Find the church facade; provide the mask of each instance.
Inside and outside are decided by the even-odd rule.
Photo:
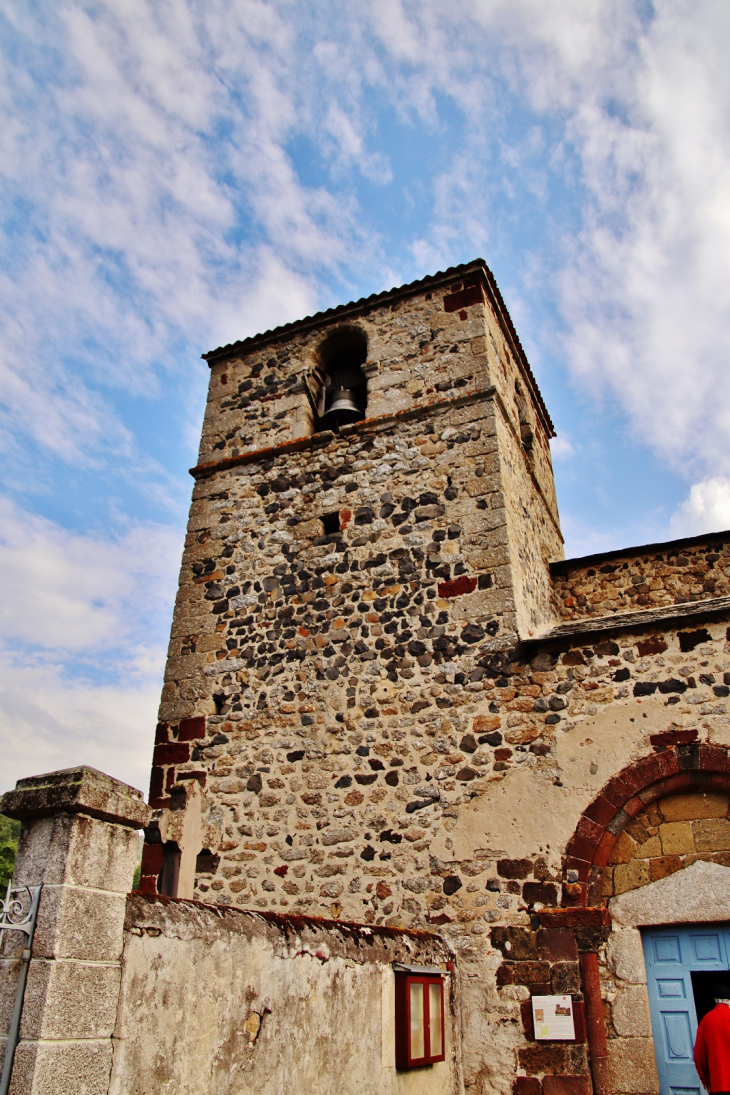
[[[730,819],[730,532],[565,561],[549,449],[553,425],[494,279],[480,260],[207,353],[210,385],[155,743],[141,887],[144,892],[271,915],[434,933],[450,948],[459,985],[455,1076],[466,1091],[548,1095],[636,1095],[699,1088],[691,1073],[691,1038],[715,973],[730,968]]]

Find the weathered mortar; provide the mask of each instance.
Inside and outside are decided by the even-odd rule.
[[[318,819],[304,813],[304,782],[325,776],[331,788],[345,773],[358,774],[357,754],[325,752],[289,762],[283,749],[275,752],[266,739],[235,737],[236,723],[217,716],[231,738],[215,760],[237,764],[229,749],[241,743],[273,772],[261,774],[262,792],[231,796],[219,877],[211,880],[216,898],[278,907],[288,900],[307,910],[328,906],[324,887],[332,877],[342,888],[336,899],[346,916],[369,921],[436,923],[453,940],[464,968],[465,1080],[478,1090],[508,1091],[517,1061],[529,1072],[586,1076],[587,1064],[579,1049],[530,1047],[529,1017],[521,1007],[531,993],[576,984],[575,959],[566,955],[546,970],[538,964],[521,970],[518,981],[497,972],[504,964],[495,926],[528,931],[539,908],[560,902],[563,857],[580,815],[615,773],[655,750],[651,735],[686,733],[691,740],[730,745],[727,697],[730,690],[730,648],[725,621],[599,638],[592,646],[562,643],[562,649],[533,651],[532,662],[501,654],[488,657],[481,686],[497,709],[494,722],[503,744],[478,743],[481,716],[469,716],[458,724],[460,736],[448,754],[408,733],[395,742],[408,767],[415,768],[422,786],[437,785],[439,799],[410,815],[402,809],[386,813],[387,799],[373,802],[368,785],[353,784],[364,801],[347,804],[351,787],[329,792],[336,801],[323,806],[331,812]],[[270,778],[281,780],[298,805],[294,829],[289,830],[276,805],[260,806]],[[438,734],[450,734],[463,709],[452,707],[439,712]],[[279,887],[285,865],[284,882],[293,873],[299,893]],[[370,748],[380,744],[392,747],[382,725]],[[337,823],[336,844],[324,844],[328,829]],[[473,779],[455,779],[465,767],[476,773]]]
[[[314,658],[317,681],[308,690],[286,691],[285,656],[277,663],[265,646],[253,673],[243,668],[219,676],[221,714],[208,716],[193,732],[207,735],[191,742],[180,740],[179,726],[160,727],[172,742],[158,746],[159,786],[198,772],[210,792],[204,846],[222,857],[212,891],[241,903],[271,903],[327,910],[335,903],[349,916],[375,918],[375,909],[392,918],[399,897],[371,895],[376,881],[400,874],[416,875],[402,880],[400,917],[423,916],[426,911],[421,896],[432,888],[425,884],[433,865],[420,855],[434,842],[429,831],[441,817],[448,828],[462,829],[456,820],[468,802],[470,815],[481,797],[506,799],[498,785],[506,773],[546,771],[558,780],[560,743],[579,733],[580,720],[660,696],[662,727],[671,708],[671,723],[681,727],[698,708],[701,715],[724,715],[728,687],[724,669],[706,672],[694,650],[681,654],[680,643],[710,643],[710,630],[673,631],[667,640],[653,634],[621,639],[621,647],[611,637],[561,656],[538,655],[531,665],[502,655],[467,655],[461,663],[469,672],[468,684],[439,672],[430,690],[403,685],[403,659],[396,662],[400,671],[382,679],[378,658]],[[515,830],[516,845],[508,849],[504,839],[487,844],[521,859],[530,822]],[[622,720],[631,749],[617,765],[649,744],[628,717]],[[420,667],[418,658],[438,663],[440,651],[411,659],[406,670],[416,681],[432,666]],[[513,788],[511,775],[505,792],[519,815],[525,795],[539,791]],[[598,778],[590,781],[595,790],[612,773],[590,750]],[[426,899],[430,916],[446,903],[443,895]],[[216,830],[222,824],[221,806],[231,811],[226,830]],[[348,694],[365,682],[364,702]],[[565,814],[565,840],[574,821],[572,810]],[[212,879],[199,876],[199,892],[206,893]],[[260,685],[256,690],[241,688],[244,676]],[[724,625],[712,625],[724,648]],[[273,678],[273,688],[265,689],[258,683]],[[340,649],[346,649],[346,635],[338,638]],[[349,666],[361,665],[356,678]],[[485,843],[477,840],[468,855]]]
[[[606,898],[639,888],[670,875],[698,861],[715,862],[730,868],[730,821],[728,817],[729,795],[720,793],[706,792],[702,794],[672,796],[651,805],[628,824],[614,849],[603,877],[603,891]]]
[[[18,898],[27,886],[25,912],[30,888],[40,886],[38,916],[27,975],[18,1042],[12,1060],[11,1095],[107,1095],[112,1059],[112,1033],[116,1020],[120,984],[126,894],[132,882],[138,847],[137,829],[148,823],[150,812],[138,791],[91,768],[82,767],[23,779],[1,799],[4,814],[23,820],[12,884]],[[18,931],[5,930],[0,965],[0,1026],[4,1056],[20,974],[20,962],[28,939]],[[5,923],[19,923],[22,919],[10,901],[3,911]]]
[[[432,774],[406,762],[409,738],[437,737],[419,750],[424,755],[452,754],[464,731],[483,730],[477,765],[491,759],[486,735],[497,725],[484,656],[511,646],[532,622],[549,619],[548,558],[561,552],[548,448],[549,423],[515,339],[486,297],[479,265],[470,276],[448,277],[389,305],[359,310],[370,341],[368,421],[263,453],[242,453],[229,422],[245,422],[246,445],[262,444],[262,430],[293,434],[308,408],[301,384],[324,334],[320,326],[292,334],[274,359],[270,344],[237,358],[231,351],[213,364],[211,389],[161,708],[151,802],[165,808],[172,788],[192,776],[205,786],[203,845],[213,854],[223,852],[220,805],[243,800],[251,789],[280,822],[299,799],[279,795],[286,770],[262,784],[261,760],[251,743],[264,734],[307,779],[296,823],[339,826],[321,839],[329,846],[348,843],[350,817],[383,831],[380,811],[404,810],[427,818],[434,789],[418,785]],[[321,907],[340,906],[342,862],[322,869]],[[460,784],[478,779],[480,768],[466,766],[442,787],[458,799]],[[466,708],[441,741],[441,709]],[[293,897],[302,891],[282,870],[275,888]],[[182,839],[173,817],[163,818],[166,839]],[[335,514],[340,531],[326,535],[320,518]],[[207,459],[222,449],[231,454],[222,465],[211,466]],[[326,769],[326,776],[310,773],[311,760]],[[338,772],[345,757],[358,771]],[[212,743],[200,718],[221,738]],[[230,893],[242,893],[241,879],[235,878]],[[412,842],[418,852],[426,847],[422,836]],[[423,911],[414,895],[409,913]],[[341,860],[350,854],[342,848],[330,854]],[[304,854],[291,848],[292,865]]]
[[[562,562],[547,442],[550,423],[495,286],[479,263],[212,354],[212,388],[178,593],[151,786],[154,821],[148,828],[140,893],[127,897],[136,849],[134,829],[149,817],[138,792],[85,768],[22,780],[3,810],[25,820],[14,881],[43,884],[12,1091],[273,1095],[287,1089],[374,1094],[655,1095],[658,1087],[639,927],[730,919],[730,532]],[[366,325],[370,357],[368,419],[338,432],[311,435],[312,418],[302,385],[321,339],[334,322]],[[436,966],[447,974],[447,1061],[414,1072],[396,1071],[393,961]],[[530,996],[570,993],[575,1018],[575,1041],[536,1042]],[[0,1008],[7,1023],[18,975],[13,943],[0,964]],[[178,899],[156,896],[158,882]]]

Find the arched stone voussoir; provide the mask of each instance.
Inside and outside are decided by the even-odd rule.
[[[628,823],[652,802],[665,796],[691,790],[730,791],[730,751],[729,747],[700,742],[671,746],[641,759],[615,775],[583,812],[571,839],[568,843],[563,863],[563,885],[562,904],[567,905],[600,902],[600,878],[620,835]]]

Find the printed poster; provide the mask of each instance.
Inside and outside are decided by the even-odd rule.
[[[532,996],[532,1004],[535,1036],[536,1040],[575,1040],[575,1034],[572,1007],[572,996]]]

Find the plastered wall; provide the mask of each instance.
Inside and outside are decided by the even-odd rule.
[[[295,1091],[339,1095],[344,1090],[370,1095],[456,1095],[461,1092],[455,976],[447,971],[449,949],[435,937],[388,930],[357,929],[348,926],[279,918],[133,895],[128,899],[119,1012],[116,1030],[110,1095],[145,1095],[167,1092],[183,1095],[276,1095]],[[446,1061],[405,1073],[395,1070],[394,960],[444,968],[445,988]]]

